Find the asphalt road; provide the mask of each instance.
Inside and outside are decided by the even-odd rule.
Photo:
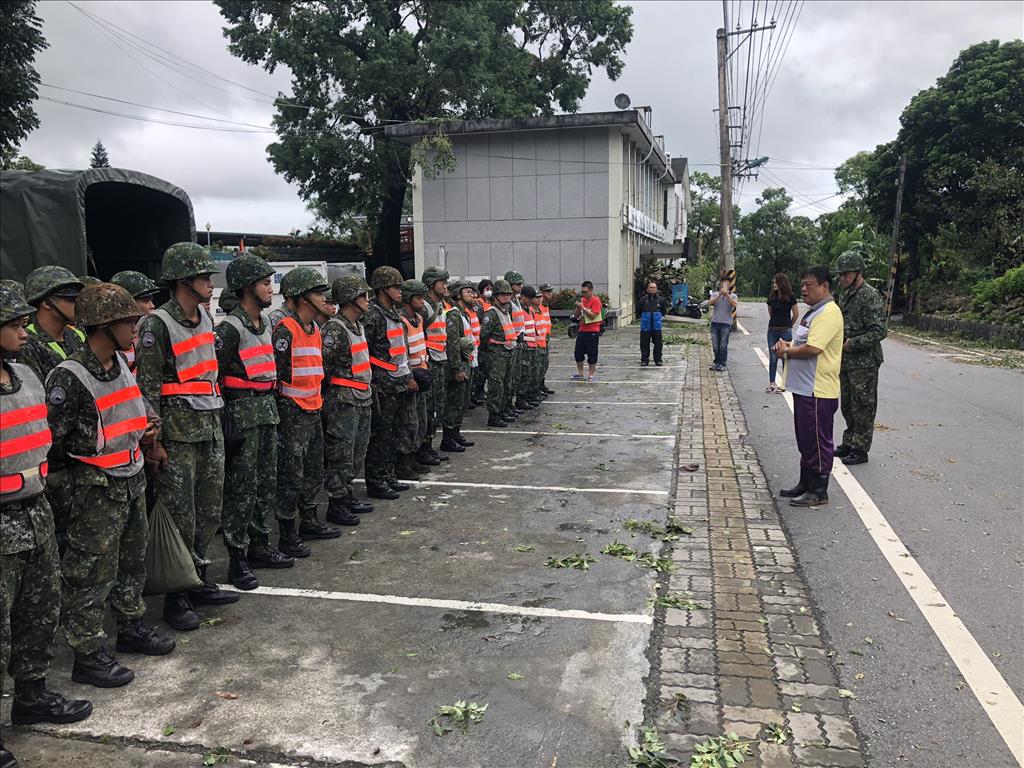
[[[1019,699],[1024,698],[1024,528],[1022,524],[1022,457],[1024,453],[1024,377],[1020,372],[966,364],[942,348],[912,346],[894,336],[883,343],[886,362],[881,369],[876,430],[869,464],[849,468]],[[834,480],[829,507],[810,511],[780,506],[823,626],[834,650],[842,685],[855,693],[852,709],[873,766],[913,765],[1000,768],[1017,764],[961,674]],[[750,430],[747,439],[755,448],[774,492],[795,482],[798,470],[791,414],[781,396],[764,393],[768,374],[753,346],[766,350],[767,309],[762,305],[741,305],[740,322],[751,334],[733,333],[728,366]],[[837,413],[836,436],[845,424]]]

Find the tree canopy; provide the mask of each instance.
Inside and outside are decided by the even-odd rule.
[[[4,85],[0,90],[0,162],[6,164],[13,160],[21,143],[31,131],[39,127],[39,120],[33,107],[40,78],[33,65],[36,54],[49,46],[42,32],[42,20],[35,15],[35,0],[5,0],[0,17],[0,81]]]
[[[110,163],[108,154],[100,139],[97,140],[91,151],[90,164],[90,168],[105,168],[110,167]]]
[[[458,3],[439,0],[302,0],[284,3],[267,0],[215,0],[226,20],[231,53],[270,71],[283,64],[292,72],[292,99],[278,98],[274,123],[279,139],[267,148],[276,171],[295,184],[319,217],[334,224],[355,213],[365,214],[374,231],[375,262],[399,265],[399,227],[410,171],[410,147],[383,137],[384,126],[408,121],[523,116],[577,110],[595,69],[603,69],[613,81],[622,73],[624,48],[632,37],[631,9],[608,0],[467,0]]]

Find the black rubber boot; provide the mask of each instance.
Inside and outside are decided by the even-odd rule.
[[[207,566],[200,566],[197,573],[204,584],[200,587],[189,591],[189,601],[193,606],[206,605],[221,606],[236,603],[239,599],[239,594],[220,590],[216,583],[207,577]]]
[[[151,656],[160,656],[168,654],[174,650],[176,644],[173,639],[159,635],[154,629],[144,624],[141,619],[135,619],[130,621],[119,624],[115,647],[118,653],[141,654]]]
[[[475,442],[466,438],[461,434],[461,430],[457,428],[454,432],[454,440],[464,447],[471,447],[475,445]]]
[[[455,440],[455,430],[445,429],[444,431],[442,440],[440,444],[440,450],[443,451],[453,453],[460,453],[465,451],[465,448]]]
[[[428,443],[423,443],[417,451],[414,457],[419,464],[426,466],[437,466],[441,463],[440,459],[435,457],[431,451]]]
[[[806,492],[808,485],[808,471],[801,465],[800,472],[800,477],[799,481],[794,487],[780,490],[779,495],[783,497],[790,498],[798,497]]]
[[[374,508],[370,503],[357,499],[353,491],[349,490],[348,494],[340,499],[342,506],[349,511],[358,514],[364,514],[373,512]]]
[[[134,679],[134,672],[118,663],[110,654],[106,648],[103,647],[90,654],[82,654],[76,653],[71,677],[73,681],[102,688],[111,688],[120,687],[131,683]]]
[[[181,592],[175,592],[166,594],[164,603],[163,616],[166,623],[174,629],[180,631],[190,631],[199,628],[200,621],[191,604],[187,593]]]
[[[303,520],[300,525],[299,532],[300,536],[306,540],[319,540],[334,539],[341,536],[341,530],[337,528],[327,525],[317,519]]]
[[[239,589],[248,591],[259,587],[259,581],[252,571],[244,550],[237,548],[228,548],[229,562],[228,579],[232,585]]]
[[[14,755],[6,749],[0,740],[0,768],[19,768],[19,764]]]
[[[279,550],[284,554],[296,558],[304,558],[310,556],[312,551],[302,540],[297,532],[295,519],[283,519],[279,521]]]
[[[295,559],[273,547],[268,543],[251,543],[247,555],[247,562],[251,568],[274,569],[282,569],[294,567]]]
[[[46,689],[45,679],[27,681],[16,681],[14,697],[11,712],[12,723],[16,725],[27,725],[44,722],[62,724],[77,722],[86,718],[94,711],[90,701],[67,699],[57,692]],[[3,758],[13,760],[13,755],[8,752]],[[0,766],[6,767],[8,763],[0,762]]]
[[[490,414],[486,426],[496,428],[505,428],[508,426],[508,422],[503,419],[499,414]]]
[[[790,505],[797,507],[812,507],[824,505],[829,503],[828,488],[830,474],[821,475],[815,472],[808,472],[807,489],[804,494],[790,500]]]
[[[342,497],[330,499],[326,515],[327,520],[338,525],[347,526],[357,526],[360,522],[360,518],[346,507]]]

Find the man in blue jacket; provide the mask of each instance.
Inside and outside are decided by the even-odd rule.
[[[654,362],[656,366],[662,366],[662,351],[663,347],[662,330],[662,320],[668,309],[668,303],[659,295],[657,283],[652,280],[647,283],[645,292],[637,303],[636,311],[640,321],[640,333],[641,366],[649,366],[651,341],[653,340],[654,350]]]

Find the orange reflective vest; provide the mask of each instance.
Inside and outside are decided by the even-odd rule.
[[[475,346],[479,349],[480,343],[480,334],[481,328],[479,316],[473,309],[467,309],[466,312],[468,316],[474,339]]]
[[[353,333],[345,324],[341,323],[348,337],[351,356],[351,365],[349,370],[338,371],[336,376],[333,371],[329,383],[334,386],[345,387],[361,391],[369,391],[372,374],[368,343],[363,333]],[[333,319],[329,322],[342,322],[339,320]]]
[[[132,477],[142,469],[143,459],[140,443],[148,423],[144,400],[132,374],[122,360],[119,376],[111,381],[99,381],[85,366],[74,360],[66,360],[56,367],[66,369],[77,378],[92,396],[99,418],[95,455],[88,456],[69,453],[71,457],[85,464],[99,468],[108,476],[123,478]]]
[[[311,332],[307,333],[296,319],[288,315],[279,322],[292,334],[291,355],[291,380],[278,379],[278,393],[290,399],[304,411],[318,411],[322,406],[321,384],[324,378],[322,354],[322,342],[319,328],[313,323]]]
[[[47,419],[46,393],[43,386],[30,367],[8,361],[11,370],[21,383],[17,392],[0,394],[0,501],[6,503],[31,498],[43,492],[48,468],[47,455],[51,445],[51,434]]]
[[[185,327],[162,308],[155,310],[153,314],[161,319],[167,330],[171,345],[171,350],[178,378],[178,382],[165,382],[161,387],[161,397],[182,397],[193,410],[216,410],[223,406],[218,383],[218,369],[214,344],[213,321],[207,310],[201,305],[198,310],[200,315],[199,325],[195,328]]]
[[[491,344],[495,346],[501,346],[507,349],[511,349],[515,347],[518,335],[515,330],[513,322],[508,313],[501,310],[497,304],[493,304],[492,308],[496,313],[499,319],[504,335],[504,341],[499,341],[495,339],[490,339]]]
[[[547,306],[542,304],[540,310],[535,315],[537,326],[537,344],[539,348],[546,348],[551,331],[551,325],[550,312]]]
[[[474,368],[478,367],[478,349],[479,345],[478,336],[479,330],[474,332],[471,317],[470,319],[471,310],[464,310],[459,309],[462,319],[463,337],[468,338],[474,341],[474,348],[470,358],[470,367]]]
[[[405,329],[405,333],[409,366],[413,368],[428,368],[427,357],[428,359],[423,320],[414,326],[409,318],[403,312],[401,316]]]
[[[442,301],[442,310],[437,312],[431,303],[431,309],[434,313],[433,318],[426,329],[426,345],[428,349],[430,359],[438,362],[447,360],[446,347],[447,340],[446,319],[447,314],[453,307],[446,302]]]
[[[404,325],[401,321],[397,322],[384,314],[386,336],[389,344],[389,360],[384,360],[370,356],[370,361],[372,365],[384,371],[393,378],[401,378],[411,375],[408,359]]]
[[[227,375],[222,377],[223,386],[229,389],[271,392],[274,388],[277,376],[275,359],[272,344],[272,332],[269,320],[265,315],[261,315],[263,332],[259,334],[252,332],[241,319],[234,315],[228,315],[223,321],[235,328],[239,335],[238,356],[245,371],[245,378]]]
[[[517,337],[521,334],[525,333],[525,313],[520,302],[518,297],[514,296],[510,305],[511,311],[511,316],[513,324]]]
[[[535,319],[531,309],[528,308],[523,311],[524,333],[524,339],[528,348],[532,349],[537,347],[537,336]]]

